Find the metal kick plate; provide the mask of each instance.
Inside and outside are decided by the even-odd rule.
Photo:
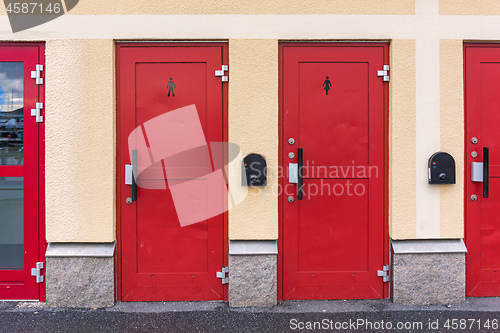
[[[296,163],[289,163],[289,183],[298,183],[298,164]]]

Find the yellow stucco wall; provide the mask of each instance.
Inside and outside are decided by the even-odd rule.
[[[449,153],[455,158],[456,166],[456,185],[445,185],[440,187],[440,212],[441,226],[440,234],[442,238],[462,238],[464,235],[464,208],[463,204],[464,192],[464,100],[463,77],[463,44],[462,40],[441,40],[440,43],[440,116],[441,150]]]
[[[416,158],[415,154],[416,144],[416,116],[415,97],[416,93],[415,64],[415,40],[393,40],[391,44],[391,51],[389,133],[389,224],[390,236],[394,239],[416,238],[416,184],[410,180],[416,179]]]
[[[229,67],[230,71],[229,88],[229,141],[239,145],[244,156],[250,153],[259,153],[266,158],[268,169],[268,185],[264,187],[249,187],[247,196],[244,201],[229,211],[229,239],[278,239],[278,203],[277,188],[278,180],[277,176],[278,164],[278,40],[229,40]],[[229,177],[240,179],[240,172],[232,172]]]
[[[234,239],[276,239],[278,235],[278,199],[276,194],[278,158],[278,44],[280,40],[391,40],[390,50],[391,66],[389,126],[389,210],[390,236],[395,239],[463,237],[463,120],[463,65],[462,40],[500,40],[500,34],[494,17],[468,17],[464,14],[500,15],[500,2],[493,0],[439,0],[399,1],[395,0],[311,1],[307,5],[296,0],[244,2],[187,0],[182,2],[152,0],[146,2],[89,0],[80,2],[70,14],[43,25],[17,34],[0,31],[5,40],[47,40],[46,130],[47,134],[47,235],[49,241],[111,241],[115,238],[114,143],[114,48],[112,38],[138,40],[229,40],[229,141],[240,145],[243,155],[253,152],[264,154],[270,167],[269,184],[266,188],[249,188],[249,196],[229,213],[229,238]],[[457,184],[438,188],[427,184],[422,174],[427,162],[427,150],[449,151],[457,162]],[[430,120],[422,126],[422,116],[430,104],[436,115],[437,125]],[[429,86],[428,78],[436,77],[439,87],[424,88]],[[301,15],[261,15],[257,14],[305,14]],[[238,173],[230,172],[230,177],[239,177]],[[307,14],[337,14],[332,16]],[[171,21],[179,23],[172,27]]]
[[[439,13],[442,15],[500,15],[500,1],[494,0],[439,0]]]
[[[182,2],[170,0],[151,0],[147,1],[119,0],[102,1],[98,0],[86,0],[81,2],[69,13],[74,14],[109,15],[126,14],[166,14],[170,15],[179,14],[403,14],[410,15],[414,13],[414,0],[361,0],[339,1],[324,0],[304,2],[300,0],[273,0],[240,1],[224,0],[215,1],[199,0],[186,0]]]
[[[54,40],[46,43],[46,133],[46,228],[48,242],[112,242],[115,238],[115,150],[114,69],[114,43],[110,40]]]

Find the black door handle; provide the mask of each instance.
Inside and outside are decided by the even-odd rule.
[[[483,147],[483,198],[488,198],[489,196],[489,147]]]
[[[303,170],[302,172],[303,164],[303,150],[302,148],[298,148],[298,152],[297,156],[298,160],[298,178],[297,182],[298,186],[297,199],[302,201],[303,197]]]
[[[137,174],[137,149],[133,149],[132,152],[132,197],[131,195],[132,201],[137,201],[137,184],[136,180]]]

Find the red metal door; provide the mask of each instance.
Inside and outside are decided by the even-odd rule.
[[[225,256],[225,214],[211,215],[207,213],[215,204],[220,204],[224,191],[213,193],[213,180],[207,175],[213,170],[212,166],[221,165],[223,157],[213,151],[202,156],[190,153],[199,148],[203,151],[211,143],[225,141],[224,98],[227,86],[215,74],[225,60],[225,44],[194,44],[120,44],[117,49],[119,120],[118,175],[119,198],[118,202],[120,218],[119,241],[121,280],[119,284],[119,297],[124,301],[224,300],[224,290],[221,279],[217,278],[216,274],[228,260]],[[125,184],[125,165],[131,164],[131,147],[136,146],[138,163],[148,159],[159,151],[173,151],[186,158],[171,160],[164,159],[151,165],[139,174],[137,180],[137,200],[128,205],[125,200],[132,197],[132,186]],[[192,216],[208,215],[198,223],[186,222],[183,213]],[[179,199],[177,188],[187,189]]]
[[[284,190],[281,194],[283,251],[283,299],[349,299],[382,298],[384,289],[382,278],[376,275],[384,263],[384,165],[385,136],[384,87],[383,79],[377,76],[377,70],[383,69],[387,44],[354,44],[335,45],[295,46],[282,46],[283,131],[282,140],[282,165],[287,171],[290,163],[298,163],[299,147],[302,151],[303,200],[298,200],[298,184],[291,183],[287,172],[283,180]]]
[[[37,85],[35,79],[31,78],[31,71],[35,71],[37,64],[44,65],[44,46],[40,44],[2,44],[0,48],[0,300],[45,300],[45,283],[37,283],[36,278],[31,275],[31,269],[36,267],[36,262],[44,262],[45,247],[44,222],[44,152],[43,139],[44,133],[43,122],[37,122],[36,117],[32,116],[32,109],[36,109],[36,102],[43,103],[44,94],[43,85]],[[45,274],[43,269],[40,273]]]
[[[466,265],[466,296],[500,296],[500,215],[498,214],[500,206],[500,136],[498,128],[500,121],[500,49],[499,45],[477,45],[471,44],[465,46],[465,80],[466,124],[465,152],[466,158],[465,170],[466,174],[465,204],[466,214],[466,226],[465,230],[466,244],[468,250]],[[471,166],[473,162],[484,162],[483,147],[489,148],[489,175],[488,179],[489,189],[487,197],[484,197],[483,188],[485,182],[472,182]],[[477,197],[476,201],[472,201],[472,195]]]

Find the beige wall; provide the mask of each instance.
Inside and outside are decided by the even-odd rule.
[[[46,133],[46,208],[47,242],[112,242],[115,238],[115,162],[114,59],[114,45],[112,40],[55,40],[46,43]]]
[[[416,238],[416,184],[410,180],[416,179],[416,157],[415,153],[416,147],[416,113],[415,98],[416,94],[415,63],[415,40],[393,40],[391,44],[390,99],[389,123],[389,224],[390,236],[394,239]]]
[[[500,15],[500,1],[494,0],[439,0],[439,13],[442,15]]]
[[[43,25],[15,34],[7,30],[8,18],[1,16],[0,40],[47,40],[47,99],[46,103],[47,159],[47,230],[49,241],[110,241],[114,239],[115,210],[114,191],[114,48],[112,39],[144,40],[229,40],[229,140],[241,146],[243,155],[253,152],[261,153],[266,157],[272,173],[278,162],[278,41],[283,40],[390,40],[391,65],[389,129],[389,212],[390,234],[395,239],[463,237],[463,211],[463,67],[462,40],[500,40],[500,2],[492,0],[345,1],[310,1],[307,6],[296,0],[244,2],[188,0],[182,3],[156,0],[144,2],[111,0],[107,1],[88,0],[80,2],[71,13]],[[278,235],[278,201],[274,191],[278,180],[271,172],[267,188],[249,188],[249,197],[229,212],[229,235],[231,239],[276,239]],[[428,185],[426,179],[427,158],[438,149],[454,155],[457,165],[457,184],[439,187]],[[256,122],[251,131],[247,124]]]
[[[276,175],[278,167],[278,40],[229,40],[229,67],[230,71],[229,88],[229,141],[239,145],[244,156],[250,153],[259,153],[266,158],[269,171],[267,187],[249,187],[247,196],[243,202],[229,211],[229,239],[278,239],[278,204],[277,189],[278,179]],[[232,172],[229,177],[240,179],[240,172]]]
[[[442,238],[462,238],[464,235],[464,173],[463,169],[464,163],[464,99],[463,76],[463,44],[462,40],[440,40],[440,87],[441,95],[440,116],[441,150],[449,153],[455,158],[456,166],[456,185],[445,185],[440,188],[440,206],[441,215],[440,234]]]
[[[112,0],[108,1],[96,0],[86,0],[81,2],[69,13],[74,14],[110,15],[125,14],[212,14],[402,14],[410,15],[414,13],[414,0],[365,0],[331,1],[326,0],[305,2],[301,0],[279,0],[271,1],[267,0],[245,1],[221,0],[216,1],[198,0],[186,0],[181,2],[172,0],[151,0],[145,1],[123,0]]]

